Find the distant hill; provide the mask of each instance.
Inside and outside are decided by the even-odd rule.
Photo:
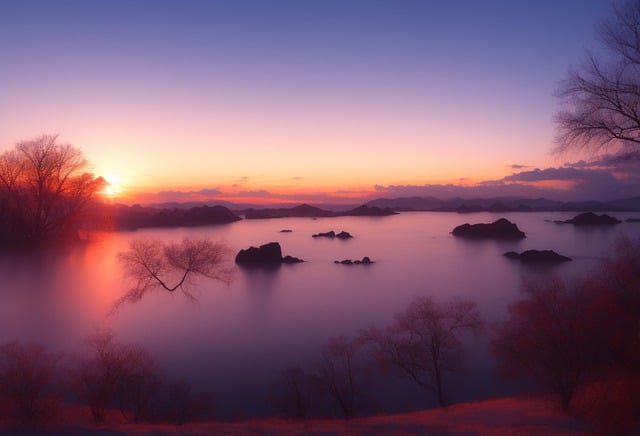
[[[170,208],[157,208],[145,207],[138,205],[132,206],[118,205],[112,210],[114,226],[117,229],[125,229],[129,230],[141,228],[156,227],[185,227],[228,223],[240,220],[242,219],[224,206],[197,206],[186,209]]]
[[[273,218],[296,217],[329,217],[336,216],[335,212],[322,209],[306,204],[301,205],[289,208],[280,208],[272,209],[268,208],[262,209],[256,209],[250,208],[245,210],[244,213],[246,219],[264,219]]]
[[[436,211],[466,213],[487,211],[492,212],[566,211],[573,212],[640,211],[640,196],[610,201],[558,201],[545,198],[503,197],[485,198],[463,198],[441,199],[434,197],[414,197],[382,198],[374,199],[360,206],[318,203],[314,205],[304,204],[293,206],[282,204],[264,208],[254,204],[236,203],[225,201],[211,200],[204,202],[168,203],[160,203],[141,206],[124,206],[158,210],[188,210],[193,208],[206,206],[211,207],[218,206],[223,207],[233,213],[245,215],[247,219],[281,218],[286,217],[319,217],[342,216],[383,216],[404,211]]]
[[[594,211],[640,211],[640,197],[604,202],[597,201],[563,202],[540,198],[535,199],[527,198],[508,197],[475,199],[464,199],[458,198],[443,200],[431,197],[403,197],[399,198],[383,198],[370,201],[366,205],[371,206],[389,208],[396,211],[436,211],[457,212],[461,213],[487,211],[492,212],[525,211],[569,211],[573,212]]]
[[[268,208],[262,209],[255,209],[251,208],[244,211],[245,219],[263,219],[274,218],[297,217],[310,217],[308,218],[321,217],[352,216],[384,216],[397,214],[389,208],[382,208],[375,206],[362,205],[349,210],[339,212],[323,209],[305,204],[289,208],[282,208],[272,209]]]

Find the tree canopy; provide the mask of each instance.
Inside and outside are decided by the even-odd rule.
[[[102,177],[96,177],[88,171],[89,164],[80,150],[68,144],[57,143],[57,135],[43,135],[34,139],[20,142],[13,149],[0,154],[0,214],[3,224],[0,230],[0,239],[25,242],[44,242],[77,236],[81,216],[89,202],[107,183]]]

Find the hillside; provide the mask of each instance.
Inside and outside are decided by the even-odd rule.
[[[387,434],[481,435],[582,435],[591,434],[590,427],[571,418],[561,415],[554,403],[543,398],[514,397],[459,404],[444,408],[389,415],[380,415],[350,420],[316,419],[305,421],[295,421],[275,418],[228,422],[196,422],[178,426],[124,423],[119,411],[110,412],[106,425],[92,425],[87,410],[77,407],[69,407],[64,410],[65,422],[50,426],[48,434],[94,434],[103,436],[133,434],[175,435],[179,434],[200,435],[268,435],[272,434],[285,435],[319,434],[354,435]],[[17,429],[4,426],[0,431],[0,435],[14,434]]]

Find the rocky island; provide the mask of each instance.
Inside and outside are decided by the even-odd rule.
[[[315,234],[312,235],[313,238],[318,238],[323,237],[333,239],[331,238],[345,239],[349,239],[353,237],[349,232],[343,231],[340,232],[336,234],[333,230],[326,232],[322,232]]]
[[[335,259],[334,264],[351,265],[361,264],[368,265],[374,263],[369,257],[365,256],[361,260],[357,260],[345,259],[340,261]]]
[[[283,256],[279,242],[272,242],[259,246],[261,247],[250,247],[247,249],[240,250],[236,256],[235,261],[238,265],[249,267],[256,267],[265,266],[269,267],[278,266],[284,263],[288,264],[304,262],[303,260],[292,256]]]
[[[511,259],[519,260],[525,263],[559,263],[573,260],[570,258],[559,254],[552,250],[537,250],[533,249],[531,250],[527,250],[520,253],[513,251],[505,252],[504,256]]]
[[[468,223],[455,227],[451,233],[455,236],[469,238],[474,238],[481,239],[485,238],[506,239],[519,239],[526,238],[525,233],[520,230],[516,224],[512,223],[504,218],[502,218],[490,224],[482,223],[472,225]]]
[[[579,226],[592,226],[613,225],[622,222],[616,218],[606,214],[598,215],[591,212],[587,212],[576,215],[574,218],[568,220],[562,221],[555,221],[555,223],[562,224],[571,224]]]

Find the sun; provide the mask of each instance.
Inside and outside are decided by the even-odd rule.
[[[116,197],[121,193],[121,177],[117,175],[109,175],[104,177],[107,182],[107,184],[101,193],[111,200]]]

